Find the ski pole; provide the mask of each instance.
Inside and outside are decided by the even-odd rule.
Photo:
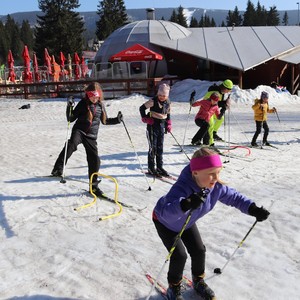
[[[245,132],[240,123],[233,112],[232,110],[231,112],[232,116],[234,117],[235,121],[238,125],[241,131],[245,137],[247,141],[248,144],[250,144],[250,141],[245,133]]]
[[[228,147],[227,148],[230,148],[230,142],[231,141],[227,140],[227,135],[226,131],[227,127],[226,115],[227,115],[225,111],[224,113],[224,123],[223,121],[224,129],[224,148],[226,148],[226,147],[226,143]],[[225,159],[224,163],[229,163],[230,161],[230,154],[229,150],[226,154],[225,152]]]
[[[264,113],[263,106],[261,106],[262,114],[261,128],[260,133],[260,142],[261,140],[260,144],[260,148],[263,149],[263,132],[262,134],[263,130],[264,118]]]
[[[256,220],[248,231],[244,238],[242,240],[239,244],[235,250],[229,258],[225,264],[222,268],[216,268],[214,269],[214,273],[219,274],[221,274],[224,270],[225,268],[229,263],[237,251],[243,244],[246,239],[257,223],[258,221]]]
[[[68,140],[69,131],[70,125],[70,118],[72,114],[73,108],[73,106],[71,106],[69,112],[68,122],[67,129],[66,139],[65,146],[64,160],[63,164],[63,168],[62,177],[60,181],[60,183],[66,183],[65,176],[66,157],[67,157]],[[68,101],[74,98],[72,96],[68,98]]]
[[[231,138],[231,126],[230,119],[231,109],[229,106],[228,111],[228,146],[230,146]],[[230,94],[228,98],[227,100],[229,100]]]
[[[282,130],[283,128],[282,127],[282,123],[281,122],[276,108],[275,111],[275,112],[278,120],[281,127]],[[287,144],[288,145],[290,144],[287,142],[285,134],[283,134],[285,141]]]
[[[149,187],[148,188],[149,191],[151,191],[151,187],[148,180],[146,175],[144,171],[140,160],[138,155],[136,151],[133,143],[129,133],[125,124],[124,120],[122,120],[122,122],[124,126],[126,132],[132,147],[133,148],[137,159],[139,163],[140,167],[141,170],[144,175],[144,176]]]
[[[280,123],[281,123],[277,110],[275,110],[275,113],[279,122]]]
[[[261,125],[260,138],[261,142],[260,140],[260,148],[263,149],[263,122],[265,121],[261,121]]]
[[[189,160],[191,159],[189,157],[184,150],[175,137],[171,131],[170,133],[172,137],[173,137],[175,141],[181,149],[181,153],[182,151],[186,156],[188,159]]]
[[[190,101],[190,106],[187,120],[185,128],[183,140],[181,149],[183,149],[183,148],[185,141],[186,134],[189,120],[190,115],[192,106],[192,102],[194,101],[194,97],[196,93],[195,90],[191,93],[189,103]]]
[[[169,252],[163,265],[156,278],[155,280],[154,278],[154,284],[153,284],[149,293],[146,299],[147,300],[149,300],[153,291],[153,290],[157,283],[162,273],[165,266],[170,259],[185,229],[191,218],[191,217],[193,210],[190,210],[190,211],[180,231],[177,235],[173,244]]]
[[[151,152],[151,164],[154,166],[155,153],[153,145],[153,128],[152,126],[148,129],[147,127],[146,130],[146,135],[149,147],[149,151],[148,156]],[[153,175],[153,183],[155,182],[156,176],[154,172]],[[148,166],[149,164],[149,157],[148,159]]]

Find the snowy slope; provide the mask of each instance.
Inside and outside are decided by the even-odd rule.
[[[84,191],[88,188],[87,167],[84,149],[81,145],[67,164],[66,175],[81,181],[67,180],[67,184],[62,184],[56,179],[39,177],[50,173],[56,158],[66,138],[67,128],[65,117],[66,99],[21,100],[0,98],[1,157],[0,174],[0,299],[98,299],[103,300],[132,299],[143,300],[149,294],[150,286],[144,274],[148,271],[156,275],[165,261],[167,253],[158,237],[151,220],[152,210],[158,198],[168,191],[171,185],[157,180],[153,181],[142,174],[135,150],[145,169],[147,160],[147,144],[144,125],[140,120],[138,107],[148,99],[138,94],[125,98],[106,101],[108,115],[113,118],[119,110],[123,111],[125,124],[130,136],[130,141],[123,125],[101,126],[98,139],[99,151],[102,163],[100,172],[115,177],[119,185],[119,199],[134,208],[124,208],[120,216],[103,221],[98,221],[99,217],[119,211],[117,205],[104,201],[97,201],[95,205],[77,212],[73,209],[94,200]],[[257,224],[243,245],[228,264],[222,275],[213,275],[213,269],[224,265],[253,223],[254,219],[232,208],[220,204],[209,214],[197,223],[207,248],[207,282],[214,290],[219,300],[299,299],[300,264],[299,259],[300,247],[299,166],[300,98],[287,93],[279,94],[269,87],[261,86],[254,90],[233,89],[230,128],[231,140],[244,145],[249,144],[255,129],[251,104],[263,89],[270,93],[270,106],[277,106],[280,123],[275,115],[269,115],[270,141],[280,149],[251,149],[252,162],[231,158],[222,171],[222,179],[271,211],[271,217],[265,222]],[[197,130],[193,120],[198,109],[193,108],[190,115],[188,101],[191,90],[196,89],[196,98],[202,97],[210,82],[186,80],[175,85],[171,91],[172,107],[173,134],[181,144],[187,127],[186,140],[187,144]],[[177,176],[188,161],[170,134],[165,137],[164,166],[171,173]],[[114,197],[114,183],[104,178],[100,187],[110,195]],[[18,110],[20,106],[30,102],[31,108],[27,110]],[[243,149],[236,149],[233,153],[244,156],[247,152]],[[188,259],[185,270],[186,275],[190,276],[190,260]],[[190,157],[194,150],[187,147],[185,151]],[[161,279],[165,284],[167,267]],[[153,293],[152,299],[161,299]],[[224,137],[223,129],[218,133]],[[193,300],[193,293],[188,294]],[[150,184],[152,191],[147,190]]]

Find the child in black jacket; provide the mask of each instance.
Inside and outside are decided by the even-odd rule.
[[[98,154],[97,139],[100,123],[100,122],[105,125],[110,125],[119,124],[123,118],[122,113],[119,111],[116,118],[107,118],[107,116],[103,102],[104,99],[103,92],[99,83],[90,83],[86,89],[85,97],[79,101],[79,102],[74,109],[74,100],[71,98],[68,102],[66,113],[68,122],[72,122],[76,121],[73,127],[71,136],[67,143],[67,150],[65,164],[66,164],[71,155],[77,150],[77,146],[82,143],[85,149],[87,157],[89,179],[92,174],[98,172],[100,165],[100,159]],[[66,148],[66,144],[60,153],[56,161],[51,174],[58,177],[63,176],[64,163],[64,159]],[[98,196],[104,193],[99,189],[98,184],[97,176],[93,175],[93,192]]]

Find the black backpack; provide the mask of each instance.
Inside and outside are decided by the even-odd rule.
[[[214,84],[209,87],[208,90],[209,91],[218,91],[218,85],[214,83]]]

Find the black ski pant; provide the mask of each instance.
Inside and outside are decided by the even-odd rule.
[[[100,164],[100,159],[98,155],[97,140],[89,138],[85,134],[78,130],[73,130],[70,138],[68,141],[67,148],[66,163],[73,153],[76,151],[79,144],[83,144],[84,148],[85,148],[88,165],[88,169],[89,179],[93,173],[99,172]],[[62,170],[64,161],[65,150],[66,144],[58,156],[58,157],[54,166],[54,170]],[[93,175],[93,182],[97,182],[97,175]]]
[[[200,143],[203,138],[203,144],[209,144],[209,137],[208,133],[209,123],[202,119],[198,119],[200,118],[196,119],[195,118],[195,122],[198,127],[200,127],[200,128],[197,132],[192,139],[191,143],[196,143],[198,140]]]
[[[267,142],[267,138],[269,133],[269,128],[267,122],[268,121],[255,121],[256,123],[256,131],[252,139],[252,143],[256,143],[256,141],[258,137],[261,132],[262,128],[264,129],[263,139],[262,141],[263,143]]]
[[[206,249],[203,243],[197,226],[194,223],[192,226],[184,231],[180,239],[179,239],[175,249],[170,259],[168,274],[168,283],[178,283],[182,279],[184,267],[186,262],[187,256],[185,249],[186,248],[191,258],[191,270],[193,277],[197,277],[203,274],[205,270],[205,255]],[[157,220],[153,220],[159,236],[164,244],[168,251],[170,251],[178,234],[178,232],[171,231],[158,221]]]
[[[156,122],[152,125],[147,125],[147,136],[149,145],[148,158],[148,169],[153,170],[154,170],[155,166],[155,160],[157,168],[161,169],[163,166],[163,150],[164,138],[165,126],[165,122],[161,121],[162,122]]]

